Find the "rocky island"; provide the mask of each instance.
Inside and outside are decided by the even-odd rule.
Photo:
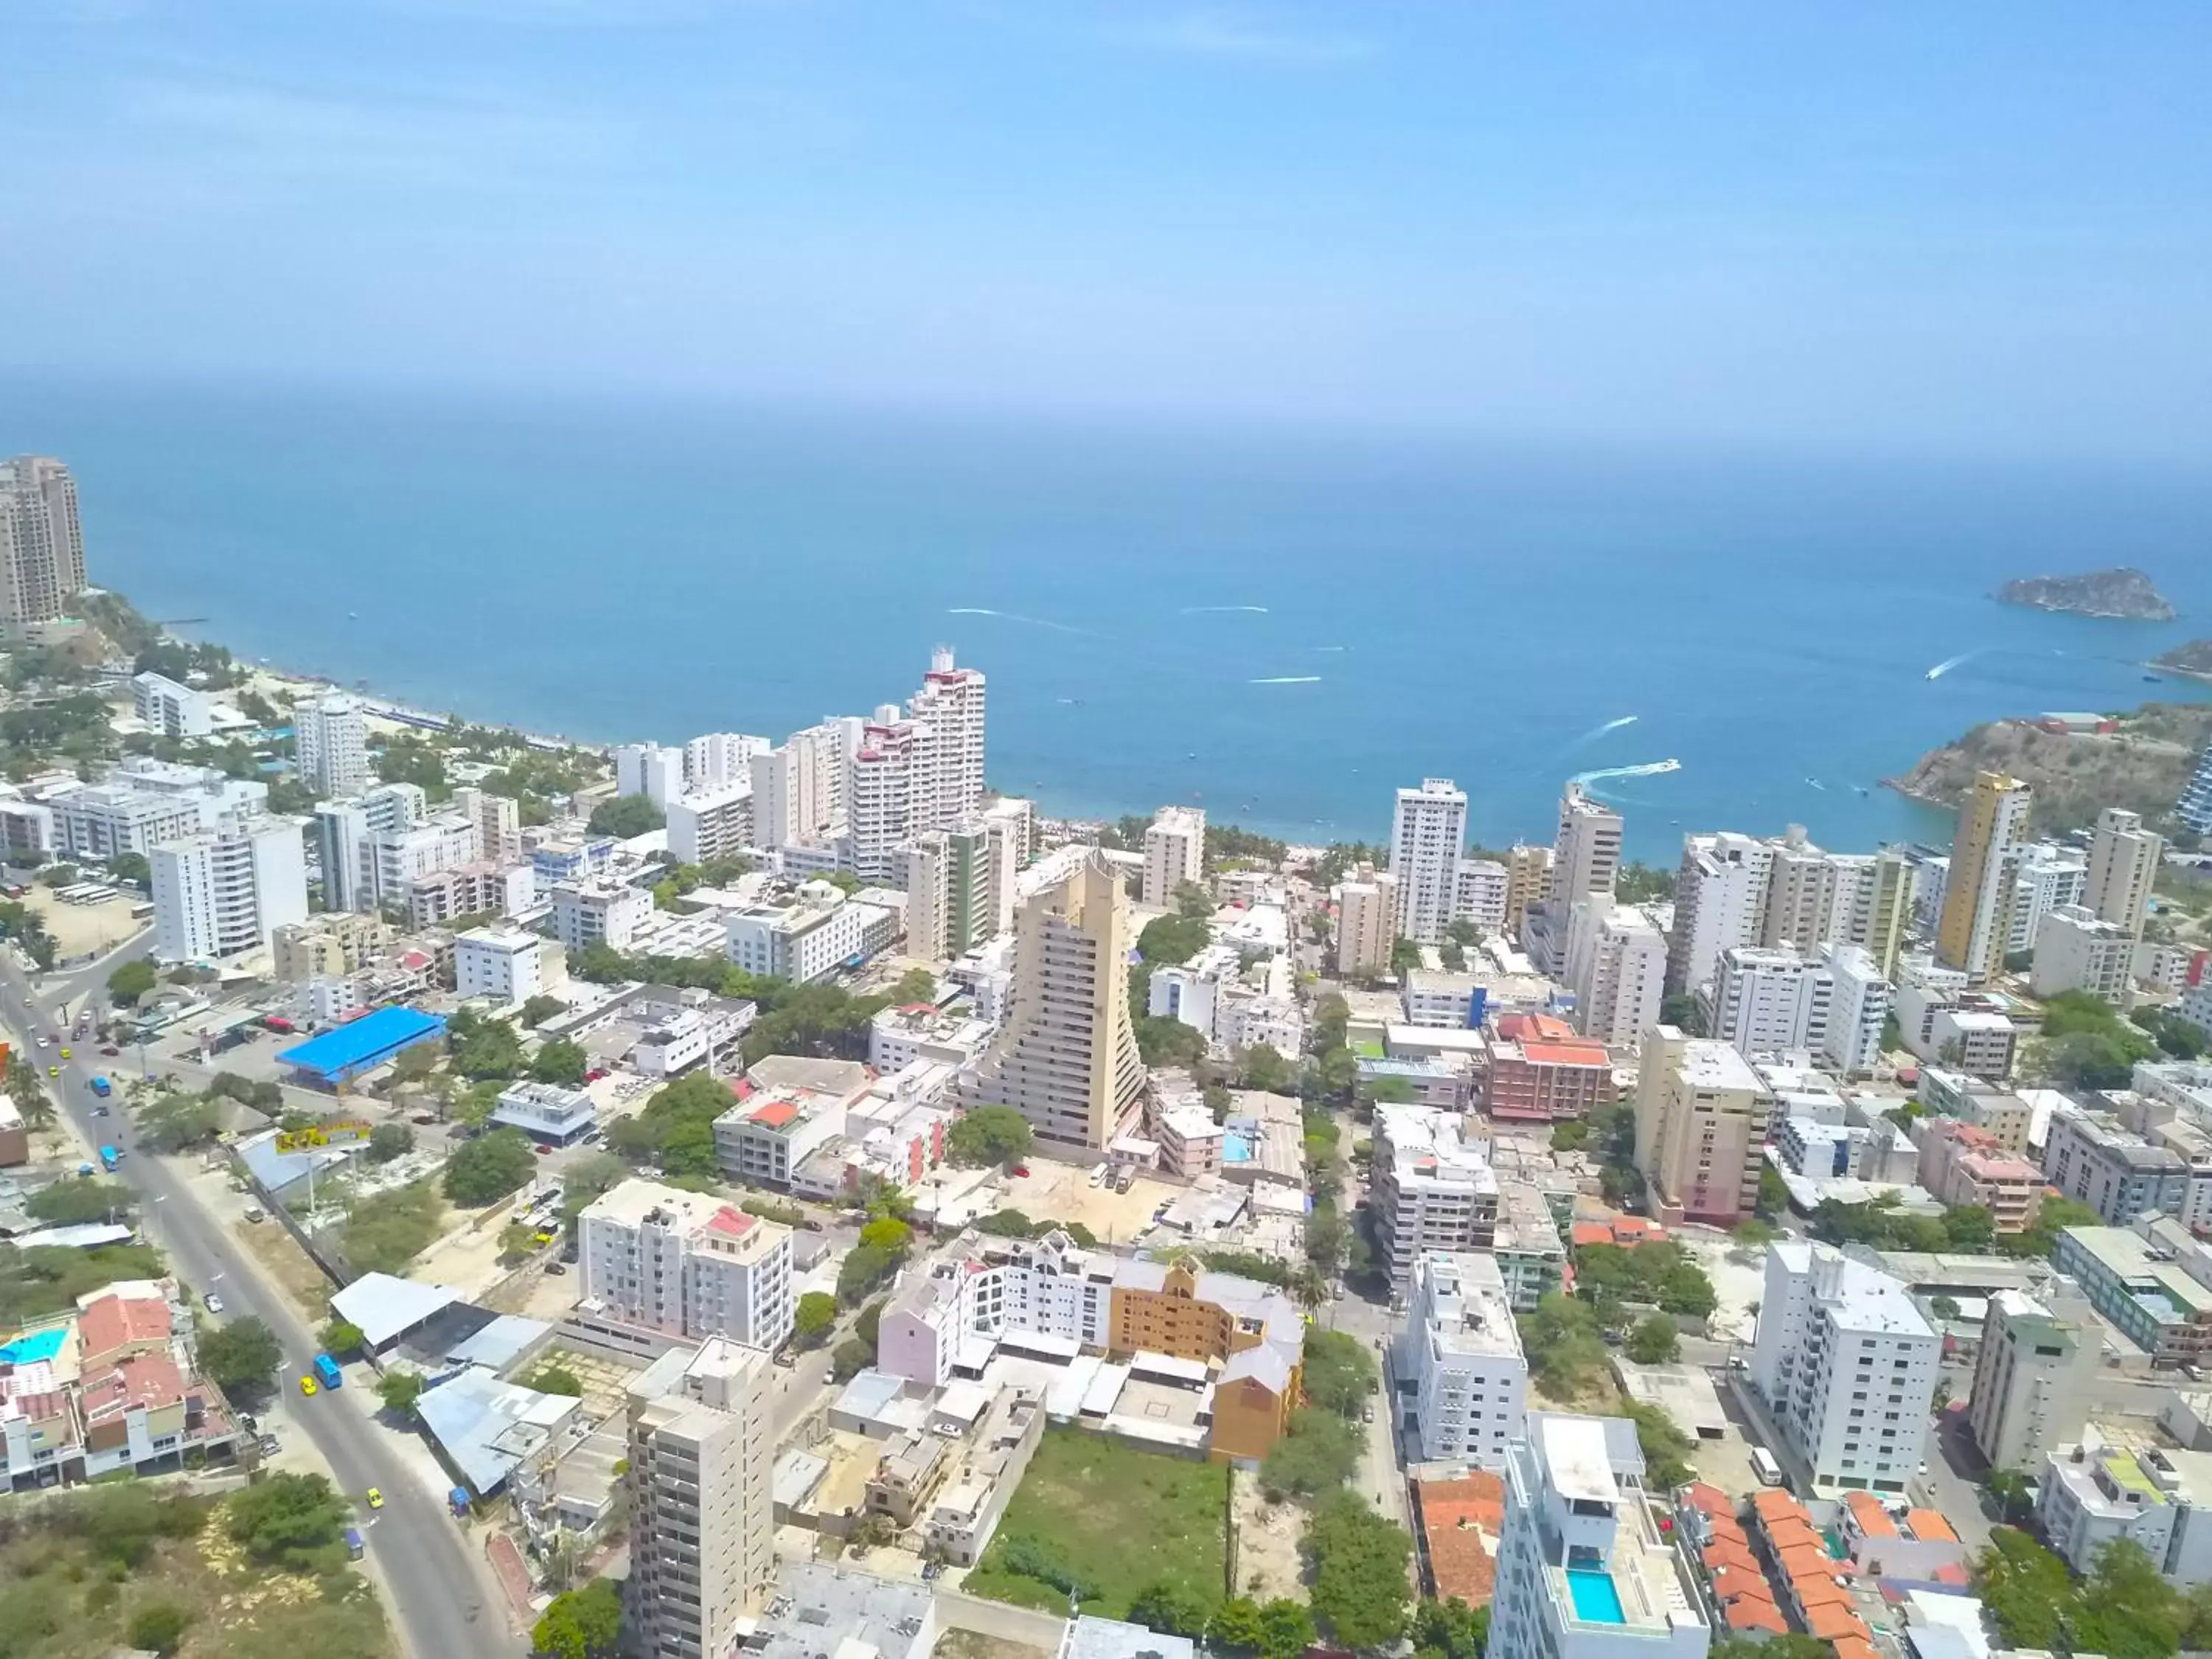
[[[2028,782],[2034,792],[2033,820],[2038,833],[2057,834],[2088,826],[2106,805],[2136,811],[2154,828],[2171,830],[2174,804],[2212,730],[2212,704],[2149,703],[2117,716],[2113,731],[2071,732],[2029,718],[1986,723],[1923,756],[1908,772],[1883,781],[1887,787],[1930,805],[1955,810],[1970,791],[1975,773],[1985,769],[2004,772]]]
[[[2142,570],[2120,567],[2071,576],[2039,576],[2008,580],[1996,596],[2001,602],[2103,618],[2157,621],[2172,620],[2177,613]]]
[[[2198,639],[2176,647],[2152,659],[2149,666],[2195,678],[2212,681],[2212,639]]]

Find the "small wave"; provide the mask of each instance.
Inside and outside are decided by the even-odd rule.
[[[1255,605],[1212,605],[1182,607],[1178,614],[1189,615],[1219,613],[1269,614],[1267,606]]]
[[[1312,647],[1316,653],[1340,653],[1348,652],[1350,647],[1344,645],[1323,645]]]
[[[1249,683],[1255,684],[1298,684],[1321,683],[1322,677],[1316,675],[1297,676],[1263,677],[1251,679]]]
[[[975,616],[992,617],[1076,635],[1103,640],[1109,636],[1058,622],[983,607],[949,607],[945,614],[958,616]]]
[[[1681,769],[1681,762],[1672,757],[1657,762],[1626,767],[1595,769],[1576,775],[1576,781],[1585,784],[1601,780],[1614,778],[1653,776],[1673,773]]]

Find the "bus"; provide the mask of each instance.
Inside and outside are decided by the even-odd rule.
[[[328,1353],[318,1353],[313,1358],[313,1368],[321,1387],[325,1389],[336,1389],[343,1387],[343,1375],[337,1363]]]
[[[104,1169],[110,1173],[115,1172],[118,1167],[122,1154],[115,1146],[104,1145],[100,1149],[100,1157]]]
[[[1754,1474],[1763,1486],[1779,1486],[1784,1484],[1784,1472],[1778,1462],[1766,1448],[1760,1446],[1751,1447],[1750,1461]]]

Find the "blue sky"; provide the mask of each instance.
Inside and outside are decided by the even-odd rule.
[[[2203,454],[2212,434],[2212,154],[2201,72],[2212,58],[2212,7],[2142,0],[2125,5],[1737,3],[1083,3],[998,0],[13,0],[0,165],[0,364],[258,377],[354,378],[1066,411],[2158,460]]]

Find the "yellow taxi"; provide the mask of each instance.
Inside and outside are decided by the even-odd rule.
[[[300,1391],[303,1396],[314,1396],[319,1391],[319,1385],[313,1376],[302,1375],[299,1379]]]
[[[59,1051],[59,1056],[62,1060],[69,1060],[71,1057],[71,1049],[64,1046]]]
[[[47,1074],[50,1079],[58,1079],[60,1073],[60,1067],[57,1065],[50,1065],[47,1068]]]
[[[385,1500],[380,1488],[373,1486],[367,1489],[365,1496],[368,1505],[373,1510],[380,1510]]]

